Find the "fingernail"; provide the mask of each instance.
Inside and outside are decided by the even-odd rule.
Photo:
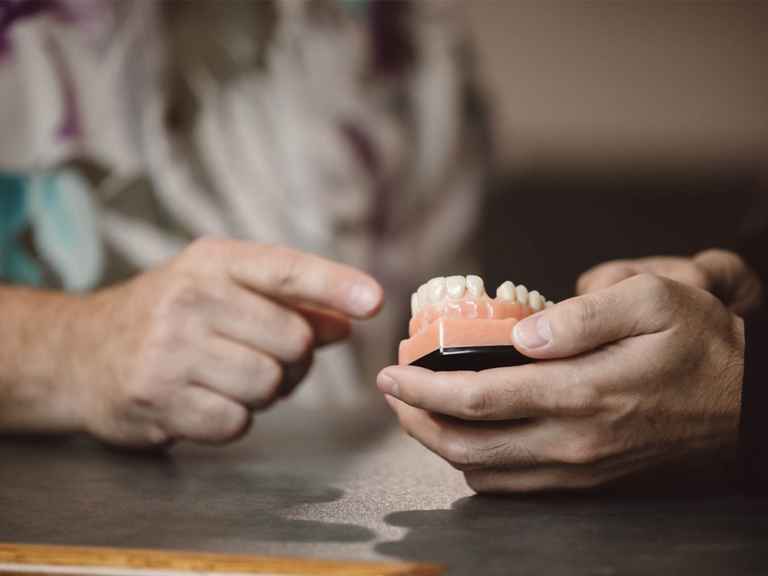
[[[396,382],[392,378],[385,374],[380,374],[377,379],[377,384],[380,389],[386,394],[394,397],[399,399],[400,397],[399,388]]]
[[[513,340],[520,346],[529,350],[539,348],[549,343],[553,339],[548,320],[544,314],[536,314],[525,319],[517,323],[513,330]]]
[[[360,281],[351,288],[348,294],[348,301],[350,306],[355,313],[362,315],[368,314],[379,305],[380,299],[380,293],[370,282],[364,281]]]

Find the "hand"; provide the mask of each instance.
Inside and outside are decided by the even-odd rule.
[[[741,257],[732,252],[718,249],[710,249],[697,254],[694,258],[674,257],[653,257],[634,260],[617,260],[604,263],[594,267],[581,275],[577,282],[577,295],[585,294],[599,291],[620,281],[638,274],[651,274],[672,279],[713,293],[734,313],[742,316],[759,308],[762,300],[762,287],[760,279]]]
[[[411,366],[388,367],[380,373],[377,381],[407,432],[463,472],[470,487],[481,492],[517,492],[592,488],[623,479],[672,476],[681,471],[728,462],[734,457],[738,429],[744,344],[743,322],[709,293],[658,276],[638,275],[595,293],[567,300],[517,323],[511,337],[518,351],[543,361],[527,365],[474,372],[434,372]]]
[[[276,399],[289,393],[310,368],[314,348],[347,337],[351,328],[349,317],[366,318],[374,315],[383,305],[383,291],[376,281],[361,272],[306,253],[282,247],[226,240],[202,239],[192,245],[177,258],[122,285],[86,297],[77,306],[76,319],[72,320],[71,346],[68,378],[77,383],[85,428],[94,435],[112,444],[135,446],[156,445],[178,438],[214,444],[235,439],[248,428],[252,410],[264,409]]]

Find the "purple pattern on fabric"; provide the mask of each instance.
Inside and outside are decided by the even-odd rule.
[[[46,47],[60,79],[63,93],[64,105],[64,110],[63,117],[56,130],[56,138],[61,140],[82,138],[83,132],[78,110],[76,94],[72,75],[65,61],[62,56],[62,52],[51,38],[47,38]]]
[[[372,205],[367,224],[379,246],[395,236],[389,216],[398,190],[395,180],[381,174],[381,162],[376,149],[368,135],[358,126],[350,122],[342,122],[338,127],[347,140],[361,163],[368,171],[374,179],[375,185]],[[377,249],[373,255],[370,272],[380,281],[391,288],[386,278],[384,264],[381,251]]]
[[[65,16],[66,12],[60,0],[0,0],[0,60],[10,53],[11,47],[9,36],[9,32],[11,25],[20,20],[38,15],[43,12],[52,12],[60,16]]]
[[[358,158],[376,181],[376,186],[373,205],[369,220],[369,226],[377,238],[383,238],[389,235],[390,229],[388,215],[388,210],[395,188],[386,178],[382,178],[380,167],[381,163],[376,150],[370,138],[357,126],[351,123],[342,123],[339,128],[347,139]]]
[[[379,165],[379,160],[375,149],[369,137],[356,125],[349,122],[341,122],[340,129],[351,145],[359,159],[370,173],[375,175],[378,171]]]
[[[390,216],[399,190],[397,179],[381,173],[381,160],[373,143],[368,135],[358,126],[350,122],[343,122],[339,124],[339,129],[346,138],[362,165],[368,170],[374,181],[374,188],[373,201],[367,221],[367,225],[376,240],[377,247],[384,244],[395,236]],[[385,272],[386,268],[383,259],[381,250],[376,250],[373,255],[370,272],[378,279],[392,289],[391,282],[387,280]]]
[[[408,21],[411,9],[409,2],[405,0],[372,0],[368,13],[372,52],[374,65],[378,71],[385,73],[396,74],[402,73],[412,64],[415,57],[415,49],[408,34]]]
[[[48,13],[67,21],[73,20],[74,14],[67,9],[64,0],[0,0],[0,60],[12,51],[9,36],[10,29],[13,24],[26,18],[30,18],[44,13]],[[56,131],[56,137],[60,139],[79,138],[83,135],[78,114],[73,80],[71,74],[64,61],[60,50],[58,50],[52,39],[48,37],[46,47],[59,75],[63,89],[64,107],[64,116]]]

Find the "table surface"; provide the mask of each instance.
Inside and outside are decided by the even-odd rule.
[[[34,543],[174,549],[359,560],[399,560],[449,564],[451,575],[557,574],[562,575],[603,574],[749,575],[768,574],[768,499],[743,495],[718,487],[660,489],[619,493],[497,498],[473,496],[459,473],[404,435],[390,414],[301,411],[285,407],[260,416],[250,435],[232,446],[216,448],[180,444],[165,455],[150,456],[113,452],[86,440],[0,439],[0,541]]]

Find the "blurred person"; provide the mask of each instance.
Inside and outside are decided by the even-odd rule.
[[[606,262],[582,274],[577,283],[577,295],[522,320],[513,329],[509,339],[519,352],[541,362],[478,372],[433,372],[412,366],[392,366],[383,370],[376,380],[407,432],[462,472],[474,491],[511,493],[582,489],[684,480],[735,480],[743,487],[765,491],[768,484],[768,321],[762,311],[768,279],[768,211],[764,196],[750,219],[735,250],[708,249],[692,258],[660,257]]]
[[[352,319],[371,319],[383,306],[382,284],[388,295],[388,313],[355,330],[353,341],[322,351],[298,396],[306,404],[347,408],[365,406],[376,400],[364,384],[390,358],[411,285],[425,274],[459,261],[480,201],[487,166],[482,114],[455,19],[447,4],[373,1],[127,2],[96,0],[1,0],[0,5],[0,281],[0,387],[0,432],[88,432],[109,443],[132,446],[159,445],[178,438],[207,442],[229,441],[246,431],[253,412],[289,393],[306,375],[316,348],[348,337]]]

